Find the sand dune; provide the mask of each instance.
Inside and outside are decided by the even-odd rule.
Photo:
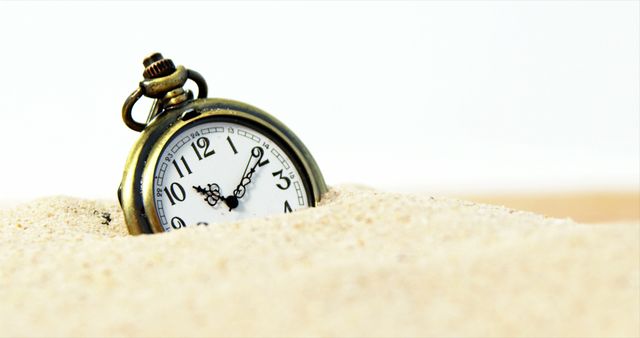
[[[331,190],[320,207],[288,215],[145,236],[128,236],[121,212],[114,201],[91,201],[60,197],[46,198],[0,212],[0,336],[438,336],[640,336],[640,227],[637,223],[586,225],[498,207],[423,195],[390,194],[358,187],[339,187]]]

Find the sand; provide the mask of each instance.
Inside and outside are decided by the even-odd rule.
[[[553,217],[564,218],[569,217],[581,223],[631,222],[640,222],[640,194],[639,190],[627,189],[629,190],[572,191],[540,192],[519,193],[487,194],[471,196],[466,196],[462,198],[482,203],[504,205],[515,209],[531,211]]]
[[[637,222],[589,225],[499,207],[431,196],[395,194],[357,187],[332,188],[320,207],[291,214],[145,236],[128,236],[116,201],[92,201],[61,197],[46,198],[0,211],[0,336],[502,336],[640,336],[640,226]]]

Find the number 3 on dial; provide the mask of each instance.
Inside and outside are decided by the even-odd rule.
[[[202,222],[214,223],[237,220],[248,217],[257,217],[281,213],[289,213],[309,206],[309,192],[299,165],[289,152],[266,134],[249,126],[228,122],[213,121],[188,125],[176,133],[163,149],[160,158],[169,159],[155,166],[154,191],[161,191],[155,198],[155,203],[159,216],[159,220],[165,231],[179,229]]]

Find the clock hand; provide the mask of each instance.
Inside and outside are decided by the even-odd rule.
[[[243,173],[242,179],[236,188],[233,192],[233,194],[225,198],[225,201],[230,208],[230,210],[236,207],[239,199],[243,197],[246,191],[246,186],[251,182],[251,178],[259,164],[263,156],[264,152],[261,147],[257,146],[251,150],[251,155]],[[258,159],[253,166],[249,167],[254,157]],[[231,202],[231,206],[229,202]]]
[[[213,183],[214,184],[207,184],[207,188],[203,188],[199,186],[192,186],[198,193],[205,195],[205,201],[211,206],[215,206],[218,202],[220,200],[226,201],[224,197],[220,193],[220,188],[217,184]]]
[[[249,175],[247,173],[249,166],[250,165],[253,158],[253,148],[251,154],[251,155],[246,165],[240,182],[234,191],[234,192],[233,196],[238,197],[238,198],[243,196],[245,192],[245,187],[248,182],[244,182],[247,180],[247,176],[249,176],[249,181],[250,181],[250,177],[254,170],[255,166],[250,169],[249,171]]]

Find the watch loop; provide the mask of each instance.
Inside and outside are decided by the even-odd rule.
[[[131,129],[139,132],[143,130],[151,120],[161,112],[166,106],[175,106],[192,99],[192,95],[189,91],[182,88],[187,80],[189,79],[195,82],[198,88],[198,98],[206,98],[208,94],[208,87],[204,78],[197,72],[179,65],[172,74],[155,78],[144,79],[139,85],[125,101],[122,110],[122,118],[126,125]],[[135,121],[132,116],[133,106],[143,95],[155,99],[145,123]]]

